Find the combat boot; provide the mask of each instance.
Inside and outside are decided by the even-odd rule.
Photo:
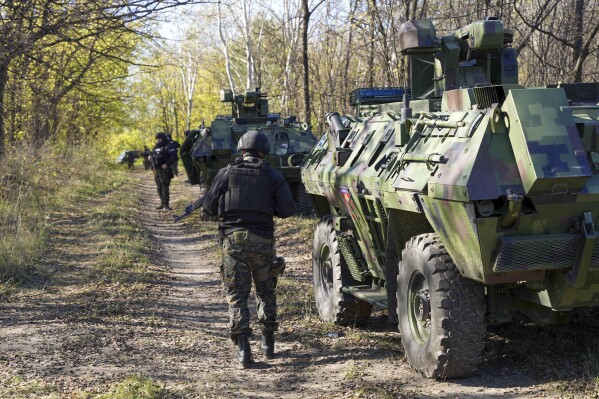
[[[251,352],[251,348],[249,343],[248,336],[244,335],[239,335],[236,339],[237,344],[239,349],[239,356],[238,361],[241,368],[249,368],[253,360]]]
[[[274,331],[263,331],[260,346],[261,352],[269,359],[274,357]]]
[[[168,204],[164,204],[162,207],[163,210],[171,211],[172,209]]]
[[[161,205],[155,208],[157,210],[162,210],[163,209],[163,205]]]

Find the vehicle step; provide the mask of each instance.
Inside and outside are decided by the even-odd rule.
[[[387,297],[387,293],[385,290],[378,288],[374,288],[370,286],[365,285],[363,286],[355,286],[343,287],[343,292],[370,303],[377,307],[384,309],[387,309],[388,305]]]

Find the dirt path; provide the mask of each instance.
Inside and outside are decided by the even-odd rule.
[[[529,354],[544,348],[543,342],[524,350],[508,345],[510,332],[489,338],[484,362],[477,376],[450,382],[435,382],[420,378],[402,358],[399,333],[385,323],[384,312],[375,313],[372,323],[364,329],[343,329],[323,324],[315,318],[311,297],[309,238],[301,236],[297,219],[278,224],[278,252],[287,258],[288,270],[280,285],[281,328],[277,336],[276,358],[267,361],[258,353],[258,336],[251,340],[257,363],[249,370],[237,369],[235,349],[227,335],[227,308],[222,295],[218,271],[219,262],[214,232],[215,224],[209,222],[174,224],[170,214],[154,210],[158,203],[153,182],[147,173],[136,171],[131,185],[121,189],[142,194],[139,203],[132,204],[136,221],[149,233],[154,244],[153,278],[143,283],[106,283],[89,272],[98,262],[98,249],[104,245],[97,236],[89,232],[91,216],[72,210],[56,216],[55,250],[45,261],[43,271],[20,291],[0,303],[0,398],[33,397],[85,398],[112,391],[111,397],[120,398],[113,388],[134,374],[158,388],[155,398],[375,398],[436,397],[443,398],[556,397],[567,396],[568,386],[559,387],[558,378],[538,373],[538,364],[522,369]],[[174,179],[171,194],[179,211],[185,202],[198,196],[199,190]],[[110,203],[117,193],[89,200],[93,203]],[[339,335],[330,338],[329,331]]]

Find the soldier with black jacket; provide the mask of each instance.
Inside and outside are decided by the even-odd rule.
[[[171,210],[169,203],[170,192],[169,192],[171,180],[173,177],[172,165],[176,163],[178,159],[177,150],[174,146],[169,143],[165,133],[160,132],[156,134],[156,145],[150,158],[155,174],[155,181],[157,186],[157,190],[161,201],[161,205],[157,209]]]
[[[147,170],[151,168],[150,157],[151,153],[148,147],[146,146],[145,145],[144,150],[142,153],[142,157],[143,161],[144,169]]]
[[[238,345],[240,366],[247,369],[253,360],[248,339],[252,334],[249,311],[247,304],[253,280],[256,290],[258,320],[262,328],[261,350],[268,359],[274,355],[274,332],[278,328],[275,290],[276,278],[272,276],[273,260],[275,254],[274,245],[274,225],[273,216],[284,218],[291,216],[295,213],[296,207],[288,184],[280,172],[272,168],[262,159],[269,153],[270,145],[266,136],[258,131],[249,131],[239,140],[238,149],[242,151],[242,156],[233,163],[219,171],[204,199],[203,210],[210,215],[219,215],[220,223],[218,227],[223,258],[222,273],[225,294],[229,305],[230,331],[231,340]]]
[[[178,152],[181,145],[178,141],[174,140],[170,134],[167,134],[166,136],[168,141],[170,145],[174,146],[177,151]],[[178,176],[179,172],[178,171],[178,162],[175,162],[172,166],[172,168],[174,175]]]

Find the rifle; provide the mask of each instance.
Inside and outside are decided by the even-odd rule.
[[[203,205],[204,200],[206,196],[207,195],[202,195],[198,200],[193,203],[190,204],[185,207],[185,211],[182,215],[176,216],[178,215],[173,215],[174,221],[175,223],[180,221],[188,216]]]

